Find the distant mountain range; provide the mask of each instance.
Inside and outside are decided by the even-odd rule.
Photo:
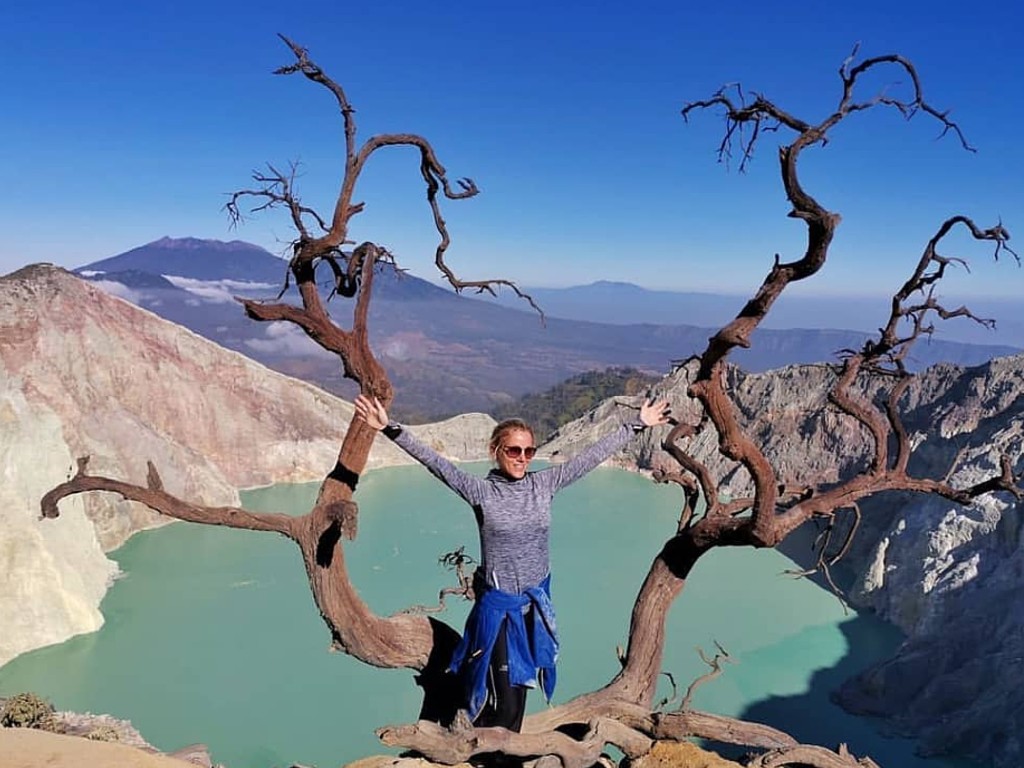
[[[549,318],[545,324],[521,301],[514,307],[457,293],[387,267],[376,279],[371,315],[371,338],[398,391],[394,412],[409,421],[438,419],[459,412],[486,411],[530,392],[537,392],[582,371],[625,365],[655,373],[667,373],[673,361],[700,352],[716,328],[696,325],[610,322],[613,316],[622,318],[630,306],[680,299],[680,294],[647,291],[627,284],[609,283],[537,294]],[[318,348],[295,328],[281,324],[258,325],[245,317],[233,296],[274,299],[283,286],[288,263],[263,249],[244,242],[165,238],[80,268],[76,272],[140,306],[278,370],[315,383],[344,397],[354,394],[350,383],[343,381],[337,361]],[[857,331],[808,329],[788,330],[761,329],[755,334],[753,348],[737,352],[733,361],[751,371],[762,371],[793,363],[833,360],[837,350],[860,346],[867,334]],[[1017,347],[933,341],[918,346],[914,363],[921,368],[941,360],[970,366],[1019,351]],[[608,323],[558,317],[569,300],[583,295],[587,306],[602,309]],[[728,318],[735,314],[739,300],[704,295],[705,314]],[[352,301],[336,298],[328,306],[344,324],[350,317]]]
[[[734,317],[750,297],[737,295],[650,290],[625,282],[598,281],[589,284],[562,288],[523,288],[549,313],[560,318],[620,324],[641,323],[719,327]],[[764,321],[763,328],[784,330],[817,328],[846,329],[871,332],[883,324],[889,310],[890,297],[807,296],[785,293],[778,300]],[[964,318],[936,322],[936,340],[1024,348],[1024,296],[1015,299],[975,297],[960,301],[947,297],[952,309],[965,302],[977,316],[996,319],[996,329],[990,329]],[[506,293],[493,300],[505,306],[516,306],[517,298]]]
[[[274,285],[283,284],[288,262],[261,248],[242,241],[227,242],[192,238],[175,238],[164,238],[79,268],[75,272],[123,273],[130,272],[180,276],[198,280],[213,281],[231,279]]]

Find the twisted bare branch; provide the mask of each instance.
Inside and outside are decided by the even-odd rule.
[[[301,73],[308,79],[324,87],[334,95],[342,115],[346,145],[346,157],[350,158],[354,155],[356,128],[354,115],[355,111],[349,102],[342,86],[330,77],[314,62],[309,58],[307,50],[283,35],[279,34],[280,39],[288,46],[296,58],[295,63],[283,66],[273,72],[278,75],[287,75],[297,73]]]
[[[224,207],[229,216],[232,227],[241,224],[245,218],[241,206],[242,201],[251,198],[261,202],[248,209],[248,213],[254,214],[280,207],[288,208],[292,223],[302,239],[309,239],[310,235],[305,224],[304,216],[310,216],[324,233],[329,229],[322,217],[312,208],[302,205],[294,189],[299,165],[292,161],[287,175],[268,163],[266,172],[257,170],[252,171],[252,178],[259,186],[254,189],[246,189],[233,192]]]
[[[786,194],[793,206],[790,216],[803,220],[808,228],[807,246],[801,259],[785,264],[778,256],[758,292],[733,321],[724,326],[711,340],[702,357],[699,373],[690,388],[719,433],[719,454],[745,466],[755,486],[750,532],[754,542],[769,546],[778,541],[775,519],[783,501],[779,496],[775,472],[757,445],[744,433],[725,381],[723,365],[732,348],[749,346],[751,333],[760,324],[776,299],[789,284],[815,274],[824,263],[839,217],[823,208],[799,183],[797,160],[804,147],[826,142],[830,130],[850,115],[875,106],[895,107],[908,118],[920,110],[942,123],[943,133],[954,132],[965,148],[969,148],[958,125],[924,100],[916,70],[908,60],[896,55],[875,57],[855,63],[857,49],[841,65],[842,93],[836,111],[817,124],[795,117],[759,94],[748,104],[739,85],[725,86],[707,100],[691,102],[681,110],[685,120],[695,111],[721,106],[727,127],[719,152],[720,159],[729,155],[733,142],[738,140],[743,157],[741,170],[751,158],[762,127],[786,128],[798,136],[780,151],[780,169]],[[1008,233],[1001,225],[982,231],[964,216],[948,220],[930,243],[911,278],[894,298],[891,316],[878,341],[871,341],[856,355],[849,355],[830,398],[832,403],[863,425],[872,434],[876,452],[869,473],[876,480],[849,490],[871,492],[903,483],[910,446],[895,407],[907,384],[897,384],[883,413],[852,389],[860,372],[886,371],[902,378],[906,372],[902,361],[914,339],[931,330],[924,320],[926,312],[935,311],[941,316],[971,316],[969,309],[946,310],[931,296],[915,306],[904,303],[907,296],[923,291],[941,277],[951,260],[938,254],[936,245],[957,222],[967,226],[975,238],[995,241],[997,254],[1007,247]],[[882,65],[893,65],[911,76],[912,95],[902,100],[883,92],[867,100],[855,100],[856,85],[863,74]],[[788,521],[807,509],[822,510],[820,502],[792,504],[784,514]],[[693,472],[706,488],[712,483],[701,479],[701,468],[668,450],[685,471]],[[897,434],[895,472],[890,472],[888,434]],[[901,337],[896,331],[899,319],[911,319],[911,332]],[[848,504],[857,500],[849,494],[842,492],[829,495]],[[702,523],[711,536],[711,510]],[[754,129],[744,135],[743,127]]]
[[[945,220],[928,242],[911,275],[892,298],[889,318],[876,339],[869,339],[860,351],[862,369],[904,376],[906,372],[903,361],[914,342],[922,335],[930,335],[934,329],[926,320],[931,313],[944,320],[960,317],[965,317],[985,327],[992,328],[996,325],[994,319],[980,318],[965,306],[950,310],[940,304],[934,294],[934,287],[945,275],[947,267],[952,264],[969,269],[966,259],[947,257],[939,253],[939,244],[958,226],[965,228],[974,240],[994,243],[993,259],[998,260],[1002,252],[1010,253],[1020,265],[1019,255],[1008,245],[1010,234],[1001,223],[985,229],[979,228],[971,218],[960,214]],[[910,323],[910,332],[900,336],[901,323]],[[924,298],[917,303],[909,303],[910,297],[920,294]],[[854,356],[847,352],[847,357]]]
[[[698,648],[697,651],[702,661],[710,668],[708,672],[693,680],[688,687],[678,707],[679,712],[690,710],[692,698],[698,688],[720,676],[723,671],[722,664],[733,662],[731,655],[722,646],[717,640],[713,643],[717,650],[713,657],[708,657],[702,648]]]
[[[74,476],[47,492],[41,500],[41,513],[43,518],[57,518],[60,514],[59,503],[62,499],[82,493],[94,491],[104,491],[118,494],[124,499],[141,503],[154,510],[172,518],[187,521],[247,530],[276,532],[290,538],[295,538],[293,527],[294,518],[284,514],[256,513],[234,507],[210,507],[187,503],[164,491],[162,481],[156,468],[151,462],[147,462],[147,488],[110,478],[87,474],[88,456],[77,460],[77,470]]]
[[[498,287],[506,287],[530,304],[543,318],[543,313],[531,297],[510,280],[496,279],[466,281],[459,278],[445,261],[445,253],[450,244],[450,236],[440,209],[438,193],[450,200],[469,199],[480,192],[473,179],[461,178],[451,183],[431,144],[423,136],[407,133],[389,133],[372,136],[357,151],[355,110],[342,87],[311,59],[307,50],[285,36],[279,35],[295,57],[295,62],[276,69],[275,74],[288,75],[298,73],[329,91],[334,97],[342,116],[345,139],[345,170],[329,225],[317,212],[300,204],[294,190],[294,171],[289,177],[271,168],[271,174],[257,178],[263,185],[255,190],[243,190],[233,194],[227,209],[235,222],[241,219],[239,200],[246,197],[256,197],[264,201],[253,210],[264,210],[281,205],[288,207],[299,236],[293,246],[292,269],[307,309],[313,309],[318,298],[300,288],[302,284],[313,280],[313,267],[318,260],[329,260],[348,240],[349,221],[363,210],[363,203],[353,203],[357,182],[371,156],[380,149],[391,146],[410,146],[418,149],[421,157],[421,174],[427,189],[427,199],[440,240],[435,250],[435,265],[457,292],[470,288],[494,294]],[[312,216],[323,232],[315,237],[304,225],[303,216]]]
[[[681,478],[675,482],[687,490],[687,508],[690,512],[686,516],[685,524],[689,524],[695,512],[698,500],[702,497],[707,505],[705,516],[715,513],[720,505],[718,484],[709,468],[681,448],[676,442],[681,439],[695,437],[700,431],[705,423],[703,419],[699,425],[691,425],[678,421],[662,442],[661,448],[676,461],[683,471],[696,478],[696,483],[688,482]],[[683,519],[681,520],[679,530],[685,527]]]
[[[447,597],[454,595],[470,600],[475,600],[475,591],[473,587],[473,576],[466,573],[466,567],[475,564],[475,559],[465,553],[465,546],[461,546],[456,550],[446,553],[439,558],[439,563],[449,571],[454,570],[456,575],[457,587],[444,587],[439,591],[438,604],[433,606],[420,604],[404,609],[401,613],[415,614],[438,613],[445,610]]]

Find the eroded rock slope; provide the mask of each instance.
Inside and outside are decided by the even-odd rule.
[[[39,498],[71,473],[77,457],[89,455],[89,471],[144,484],[147,459],[158,467],[167,491],[206,505],[238,504],[238,488],[320,479],[333,467],[352,406],[305,383],[277,373],[115,297],[58,268],[36,264],[0,279],[0,585],[0,665],[23,652],[98,628],[103,621],[97,607],[117,569],[105,553],[121,545],[133,532],[167,522],[152,511],[109,494],[90,494],[63,501],[60,520],[39,520]],[[438,448],[456,458],[481,459],[493,421],[484,415],[471,415],[417,429]],[[406,455],[382,440],[371,455],[371,467],[407,462]]]
[[[1024,507],[1007,494],[987,495],[966,508],[938,498],[887,492],[861,504],[863,522],[845,564],[849,595],[855,606],[875,612],[903,629],[908,640],[892,659],[848,682],[838,696],[848,708],[885,717],[893,731],[918,737],[923,752],[972,755],[1008,768],[1024,765],[1024,551],[1022,536]],[[967,486],[996,471],[1001,451],[1013,457],[1017,474],[1024,469],[1024,356],[1014,356],[971,368],[939,364],[920,374],[904,398],[905,423],[915,448],[911,474],[946,477],[957,487]],[[733,371],[741,417],[783,479],[796,484],[814,478],[834,483],[865,466],[870,448],[866,431],[825,403],[834,376],[826,366],[795,366],[753,376]],[[554,457],[568,456],[608,429],[633,403],[610,400],[586,417],[563,428],[546,449]],[[709,430],[692,441],[688,449],[727,481],[727,489],[735,495],[750,491],[749,476],[717,458],[717,435]],[[613,460],[621,466],[650,468],[658,462],[661,433],[644,435]],[[667,377],[661,389],[672,401],[674,413],[696,424],[699,410],[686,395],[688,368]]]

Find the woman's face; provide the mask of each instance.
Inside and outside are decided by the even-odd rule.
[[[513,430],[507,434],[497,449],[495,457],[499,470],[509,477],[516,480],[523,478],[536,451],[533,435],[529,432],[524,430]]]

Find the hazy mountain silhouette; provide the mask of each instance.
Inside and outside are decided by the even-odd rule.
[[[748,295],[738,295],[650,290],[625,282],[599,281],[590,284],[561,288],[526,288],[528,292],[551,314],[562,318],[620,324],[649,323],[667,325],[695,325],[705,327],[718,327],[735,317],[748,299]],[[788,292],[780,296],[761,327],[765,329],[806,329],[815,328],[846,329],[871,332],[884,323],[889,310],[890,297],[806,296]],[[1024,348],[1024,299],[974,297],[964,301],[978,316],[997,319],[997,327],[994,331],[964,318],[937,323],[936,340]],[[493,300],[505,306],[514,306],[515,297],[505,294]],[[953,309],[962,303],[948,298]]]
[[[163,275],[173,275],[205,280],[234,279],[260,283],[283,284],[289,262],[257,246],[241,241],[224,241],[165,237],[121,254],[92,263],[74,271],[97,271],[109,273],[120,273],[131,271]]]

